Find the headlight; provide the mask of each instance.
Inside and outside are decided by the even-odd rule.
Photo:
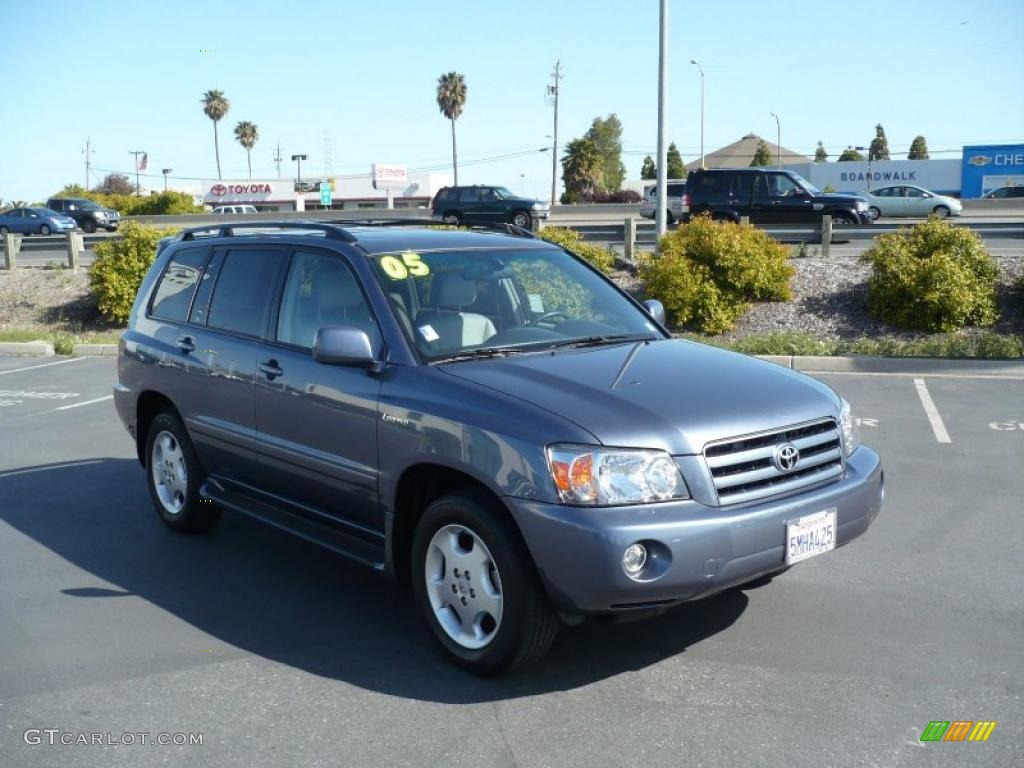
[[[100,219],[104,219],[108,217],[107,216],[106,212],[100,211],[96,211],[94,214],[96,218]]]
[[[863,201],[859,201],[855,203],[855,209],[858,211],[864,212],[868,210],[868,206],[867,202]]]
[[[532,210],[543,210],[548,208],[547,204],[539,202],[535,202],[532,206]]]
[[[852,411],[851,405],[843,398],[841,402],[840,419],[840,424],[845,455],[850,456],[857,448],[861,443],[861,438],[859,426],[857,420]]]
[[[606,505],[643,503],[690,498],[685,483],[675,463],[667,452],[656,450],[630,449],[606,449],[587,446],[555,445],[548,449],[549,467],[561,501],[570,504],[601,506]]]

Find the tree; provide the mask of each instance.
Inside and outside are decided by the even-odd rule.
[[[218,178],[222,179],[219,155],[219,145],[217,127],[217,123],[228,113],[230,106],[229,102],[221,90],[209,90],[203,96],[201,100],[204,114],[213,121],[213,125],[215,141],[215,150]]]
[[[644,158],[640,174],[641,179],[648,180],[656,179],[657,175],[656,167],[652,157],[649,155]]]
[[[676,179],[686,178],[686,170],[680,152],[674,142],[669,145],[667,152],[667,178]]]
[[[774,162],[773,157],[767,145],[763,140],[759,140],[754,156],[750,164],[750,167],[766,166],[770,165]]]
[[[818,141],[816,150],[815,151],[814,162],[827,162],[829,156],[823,145],[822,141]]]
[[[622,125],[616,114],[612,113],[603,119],[599,117],[594,118],[592,125],[584,137],[592,141],[601,158],[601,176],[598,183],[599,188],[604,192],[614,192],[619,190],[626,174],[626,170],[621,160],[622,146]]]
[[[103,194],[132,195],[135,194],[135,185],[131,182],[127,176],[123,174],[111,173],[106,176],[99,185],[93,191]]]
[[[907,159],[912,160],[925,160],[929,159],[929,155],[926,140],[923,135],[918,135],[913,140],[907,155]]]
[[[247,153],[247,158],[249,178],[252,179],[251,160],[251,152],[259,137],[257,125],[249,121],[241,121],[235,126],[234,133],[236,139],[245,149]]]
[[[861,153],[851,147],[847,147],[838,158],[838,161],[864,161],[865,159]]]
[[[871,142],[869,149],[868,159],[872,161],[883,160],[889,160],[890,157],[887,140],[882,124],[876,125],[876,136]]]
[[[72,183],[64,186],[63,188],[53,195],[53,197],[62,198],[82,198],[89,197],[90,195],[89,191],[77,183]]]
[[[591,138],[583,137],[569,142],[562,159],[564,190],[563,201],[569,203],[592,196],[599,185],[603,171],[604,160]]]
[[[451,123],[454,184],[458,186],[457,152],[456,143],[455,121],[462,113],[467,96],[467,86],[463,75],[453,71],[442,75],[438,80],[436,98],[439,109]]]

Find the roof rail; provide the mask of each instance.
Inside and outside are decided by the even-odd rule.
[[[437,227],[452,226],[441,220],[427,217],[411,218],[405,218],[346,220],[338,224],[342,226],[357,226],[376,227],[399,226],[430,226]],[[536,234],[530,230],[504,222],[488,223],[460,224],[459,228],[474,230],[489,230],[522,237],[537,238]],[[337,220],[320,220],[325,223],[333,222]]]
[[[176,239],[185,241],[197,239],[196,234],[215,232],[211,237],[226,237],[233,236],[236,229],[293,229],[322,231],[328,238],[351,242],[355,242],[356,238],[337,223],[303,220],[299,221],[268,221],[221,223],[204,226],[191,227],[183,230],[176,235]]]

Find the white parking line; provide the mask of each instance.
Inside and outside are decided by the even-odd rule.
[[[68,405],[53,409],[53,411],[61,411],[75,408],[108,400],[113,399],[113,395],[108,395],[103,397]]]
[[[925,412],[929,420],[937,441],[941,444],[950,444],[951,440],[940,415],[928,391],[923,378],[914,378],[915,386]]]
[[[5,472],[0,472],[0,479],[23,474],[32,473],[57,469],[64,469],[70,467],[83,466],[101,463],[100,459],[82,461],[65,463],[52,466],[41,467]]]
[[[23,368],[0,371],[0,375],[2,375],[31,370],[57,365],[80,361],[90,359],[86,357],[77,357]]]

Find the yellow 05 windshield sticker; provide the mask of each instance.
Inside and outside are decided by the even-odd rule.
[[[396,280],[404,279],[410,275],[414,277],[420,277],[430,275],[430,270],[428,264],[422,262],[419,254],[411,252],[404,252],[400,257],[389,255],[381,257],[380,265],[383,270],[391,279]]]

